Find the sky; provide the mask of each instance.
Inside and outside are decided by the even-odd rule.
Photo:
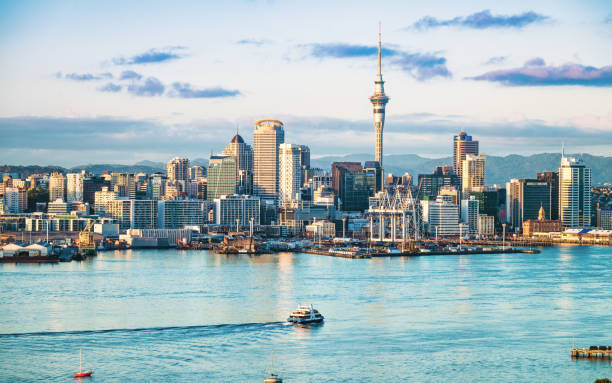
[[[221,151],[237,131],[251,144],[255,120],[267,118],[284,121],[286,142],[311,146],[312,157],[356,153],[374,153],[375,138],[369,97],[373,93],[377,61],[378,24],[382,22],[383,72],[388,102],[384,136],[384,154],[417,154],[428,157],[452,156],[452,135],[465,130],[480,142],[480,151],[490,155],[527,154],[559,151],[563,142],[567,151],[612,156],[612,2],[608,1],[370,1],[103,1],[0,1],[0,164],[72,166],[89,163],[133,163],[144,160],[165,161],[176,156],[203,158]]]

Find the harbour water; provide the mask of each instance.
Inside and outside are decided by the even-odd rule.
[[[494,382],[593,382],[596,378],[612,377],[611,363],[570,359],[572,340],[579,346],[612,345],[612,249],[595,247],[550,247],[537,254],[400,257],[356,260],[315,255],[286,253],[257,256],[216,255],[205,251],[135,250],[107,253],[81,263],[0,265],[0,381],[13,382],[28,381],[69,382],[79,363],[79,348],[83,348],[84,366],[94,368],[93,382],[189,381],[262,382],[274,355],[274,369],[288,382],[417,382]],[[298,303],[314,303],[326,318],[324,325],[312,327],[293,327],[283,322]]]

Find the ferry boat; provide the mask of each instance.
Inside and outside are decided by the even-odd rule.
[[[297,309],[293,311],[287,320],[289,322],[299,324],[319,323],[323,322],[324,318],[312,305],[299,305]]]

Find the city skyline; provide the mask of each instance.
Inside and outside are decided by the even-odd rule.
[[[387,111],[385,131],[385,153],[445,157],[452,149],[445,138],[464,130],[477,137],[488,153],[496,155],[558,152],[562,140],[575,151],[609,156],[612,137],[612,114],[608,104],[612,83],[612,54],[610,50],[612,6],[603,1],[558,3],[538,2],[528,7],[474,2],[467,8],[451,3],[425,7],[415,4],[385,3],[379,16],[368,3],[351,10],[351,19],[340,27],[334,23],[345,9],[341,4],[325,7],[321,3],[304,9],[294,3],[247,2],[242,6],[182,3],[183,7],[148,6],[145,20],[136,20],[144,3],[121,4],[121,18],[111,18],[110,7],[99,8],[92,4],[70,7],[70,3],[40,4],[3,4],[0,49],[6,69],[0,76],[5,87],[0,94],[0,133],[2,137],[0,162],[14,164],[77,165],[85,155],[93,163],[133,163],[142,160],[164,161],[175,156],[203,158],[212,150],[219,154],[239,124],[241,133],[251,145],[255,120],[273,118],[284,122],[288,141],[309,145],[313,158],[330,155],[375,152],[369,98],[376,64],[376,25],[380,19],[386,29],[383,56],[388,95],[394,99]],[[100,27],[75,35],[70,31],[87,23]],[[256,28],[259,19],[275,23],[278,28]],[[315,22],[323,28],[307,28],[306,21]],[[295,14],[305,22],[296,24]],[[211,15],[228,15],[212,20]]]

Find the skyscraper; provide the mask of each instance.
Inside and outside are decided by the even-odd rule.
[[[212,202],[216,199],[223,195],[232,195],[236,193],[237,181],[236,164],[234,158],[230,156],[210,156],[209,165],[207,173],[207,200]]]
[[[549,183],[545,181],[533,179],[513,179],[506,184],[507,212],[507,219],[515,229],[522,228],[524,220],[537,220],[541,209],[546,213],[545,219],[549,219],[551,207],[551,188]]]
[[[222,152],[223,155],[233,157],[236,163],[238,179],[238,192],[241,194],[251,194],[253,189],[252,185],[253,181],[253,150],[251,146],[245,143],[242,137],[238,134],[236,134],[231,141]]]
[[[559,169],[559,217],[564,227],[583,227],[591,225],[591,169],[586,167],[582,159],[562,156],[561,165]]]
[[[548,182],[550,184],[551,192],[551,205],[550,209],[546,210],[550,215],[551,220],[559,220],[559,175],[558,170],[554,172],[547,172],[537,173],[537,179]]]
[[[281,201],[285,201],[297,199],[295,195],[299,194],[301,183],[301,146],[285,143],[284,143],[279,146],[279,178],[279,196]]]
[[[127,197],[130,199],[135,199],[136,195],[136,185],[134,177],[134,174],[126,173],[111,173],[111,182],[112,190],[116,192],[119,197]]]
[[[270,200],[276,200],[279,187],[279,164],[278,157],[280,144],[284,143],[284,128],[283,123],[277,120],[267,119],[255,121],[254,142],[254,167],[253,188],[254,194],[259,196],[263,199]],[[210,179],[208,188],[210,189]]]
[[[376,134],[376,139],[375,160],[379,162],[382,169],[383,165],[383,132],[385,116],[385,111],[386,105],[389,99],[384,92],[384,83],[381,68],[381,38],[380,25],[379,27],[378,56],[378,73],[375,82],[375,87],[374,94],[369,98],[372,104],[373,108],[374,125]]]
[[[461,181],[462,177],[462,173],[463,169],[462,167],[463,161],[466,157],[467,154],[479,155],[479,145],[478,141],[473,141],[472,136],[468,136],[466,132],[460,132],[458,135],[454,136],[453,144],[454,162],[455,172]]]
[[[155,173],[150,175],[148,179],[147,186],[147,198],[154,200],[160,200],[166,193],[167,176],[162,173]]]
[[[66,176],[67,185],[66,190],[66,198],[67,202],[79,201],[83,201],[83,175],[80,173],[68,173]]]
[[[481,188],[485,186],[485,163],[486,159],[484,154],[480,155],[466,154],[465,158],[462,163],[462,192],[472,191],[476,188]]]
[[[169,181],[173,182],[178,181],[185,181],[189,180],[189,171],[190,163],[189,159],[185,158],[176,157],[167,163],[167,173]]]
[[[59,199],[63,201],[65,200],[65,178],[63,174],[57,172],[52,174],[49,178],[49,184],[48,188],[49,192],[49,202],[53,202]]]

